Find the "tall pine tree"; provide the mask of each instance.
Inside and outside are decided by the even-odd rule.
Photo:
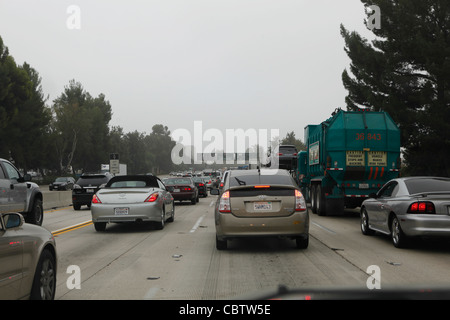
[[[382,110],[388,112],[399,125],[402,133],[402,143],[407,173],[413,175],[429,175],[450,176],[450,0],[361,0],[367,9],[366,27],[371,27],[374,12],[368,8],[374,5],[380,9],[380,28],[370,28],[376,39],[370,42],[357,33],[349,31],[341,25],[341,33],[345,41],[345,50],[351,60],[350,69],[344,71],[342,76],[344,87],[349,91],[346,100],[347,108],[351,110],[360,107],[366,107],[372,110]]]

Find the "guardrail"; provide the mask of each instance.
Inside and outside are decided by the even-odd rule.
[[[72,205],[72,192],[71,190],[65,191],[51,191],[49,190],[47,185],[41,185],[40,188],[43,194],[43,206],[44,210],[48,210],[54,208],[63,207]]]

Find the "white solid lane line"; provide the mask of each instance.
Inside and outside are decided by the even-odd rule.
[[[200,217],[197,221],[193,227],[190,231],[190,233],[192,233],[196,231],[204,217],[206,216],[204,215]]]

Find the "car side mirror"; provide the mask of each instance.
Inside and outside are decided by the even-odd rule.
[[[24,222],[24,219],[22,215],[18,213],[9,213],[2,216],[6,227],[7,229],[11,228],[14,228],[22,226]]]
[[[219,189],[211,189],[210,192],[211,195],[219,195],[220,194]]]

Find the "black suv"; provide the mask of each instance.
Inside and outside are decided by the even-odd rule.
[[[113,177],[110,173],[106,172],[107,173],[91,174],[83,174],[77,181],[73,188],[72,193],[72,198],[73,206],[74,210],[80,210],[82,205],[86,205],[90,208],[93,195],[109,181]]]
[[[293,170],[297,167],[297,157],[298,151],[294,145],[279,145],[274,151],[270,157],[269,162],[267,166],[270,167],[276,163],[275,157],[278,157],[278,168],[282,169]]]

